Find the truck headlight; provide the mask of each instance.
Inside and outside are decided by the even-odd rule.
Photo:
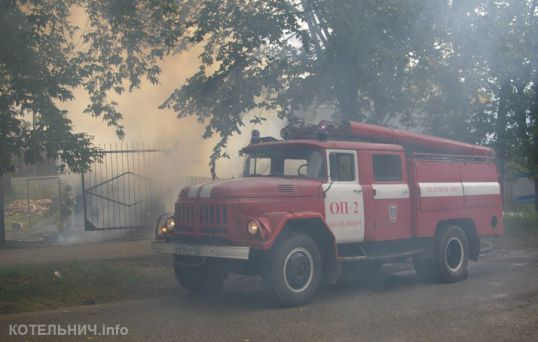
[[[173,230],[175,227],[175,221],[173,217],[171,216],[165,221],[164,228],[166,228],[168,232],[169,231]]]
[[[248,222],[247,229],[248,233],[252,235],[256,235],[259,231],[260,230],[260,226],[258,222],[254,220],[252,220]]]
[[[174,216],[171,216],[167,218],[163,225],[159,227],[158,232],[158,234],[165,234],[172,231],[175,227],[175,221],[173,217]]]

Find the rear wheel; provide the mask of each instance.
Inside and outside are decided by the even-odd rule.
[[[466,279],[469,254],[468,238],[460,226],[452,225],[441,228],[435,240],[435,249],[433,258],[426,258],[418,256],[413,259],[413,264],[418,275],[425,280],[429,281],[456,282]]]
[[[204,263],[200,266],[190,266],[178,264],[176,263],[174,267],[175,275],[181,286],[188,291],[198,295],[210,295],[216,293],[225,281],[228,275],[228,270],[220,263],[216,260],[206,259]]]
[[[452,225],[443,230],[439,236],[438,247],[436,250],[436,259],[439,270],[439,274],[442,281],[447,282],[456,282],[465,279],[467,275],[467,269],[469,254],[468,240],[464,231],[458,226]]]
[[[288,307],[301,305],[307,302],[316,291],[319,285],[321,277],[321,255],[318,247],[314,240],[309,236],[301,233],[295,233],[287,236],[276,244],[268,254],[263,267],[263,276],[265,285],[269,289],[280,304]]]

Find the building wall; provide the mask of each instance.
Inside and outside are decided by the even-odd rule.
[[[535,188],[533,179],[526,177],[520,177],[513,180],[505,182],[505,193],[504,195],[506,203],[518,204],[533,203],[535,194],[534,191]]]

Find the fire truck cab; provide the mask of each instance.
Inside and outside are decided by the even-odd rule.
[[[468,259],[477,260],[480,252],[480,237],[503,234],[502,203],[498,172],[491,149],[440,138],[372,125],[352,122],[322,122],[318,125],[298,124],[290,125],[282,130],[283,140],[260,136],[254,131],[251,143],[241,151],[246,156],[242,178],[210,182],[183,188],[175,204],[175,213],[161,217],[152,246],[155,252],[173,254],[176,278],[185,289],[199,294],[210,293],[221,286],[230,272],[262,276],[265,284],[277,301],[286,306],[303,305],[313,295],[321,282],[336,283],[344,271],[368,275],[384,263],[412,259],[417,274],[426,281],[457,282],[466,278]]]

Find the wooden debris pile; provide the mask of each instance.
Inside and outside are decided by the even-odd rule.
[[[12,202],[8,205],[6,209],[6,215],[11,216],[18,214],[28,214],[28,203],[30,207],[30,213],[39,215],[45,213],[49,211],[52,205],[52,199],[48,199],[33,199],[29,200],[23,199],[19,199]]]

